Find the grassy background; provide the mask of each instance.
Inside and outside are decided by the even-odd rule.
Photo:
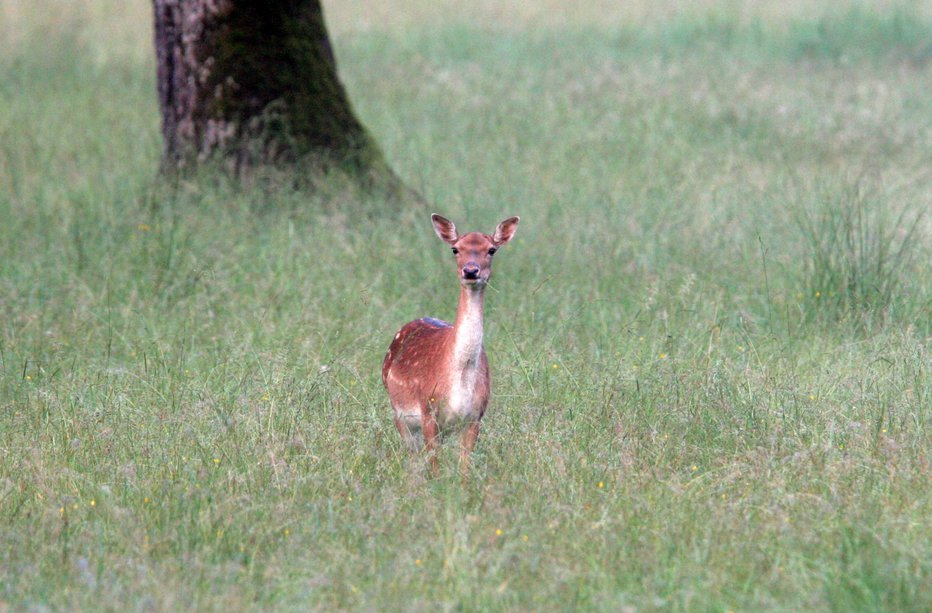
[[[135,609],[759,610],[920,611],[932,609],[932,470],[930,466],[932,239],[927,211],[932,201],[932,21],[928,4],[915,2],[699,2],[683,13],[675,2],[509,3],[326,2],[341,70],[354,104],[400,174],[463,228],[491,230],[506,215],[522,215],[517,237],[500,255],[487,303],[487,340],[495,387],[469,484],[460,484],[450,452],[441,479],[427,482],[401,448],[378,373],[384,351],[398,326],[423,314],[451,318],[457,289],[446,248],[433,236],[425,210],[366,216],[380,206],[337,184],[316,194],[295,193],[269,182],[238,192],[221,181],[167,190],[155,178],[160,148],[148,3],[114,1],[0,4],[0,397],[0,609]]]

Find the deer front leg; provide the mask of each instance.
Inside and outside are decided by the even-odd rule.
[[[429,460],[432,476],[439,477],[439,467],[437,454],[439,445],[439,428],[434,413],[429,410],[422,412],[422,429],[425,446],[424,448]]]
[[[479,436],[480,422],[474,421],[468,426],[463,433],[461,439],[460,471],[463,478],[467,479],[470,461],[470,457]]]

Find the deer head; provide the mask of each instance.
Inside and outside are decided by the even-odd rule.
[[[481,289],[486,285],[491,275],[492,259],[497,249],[512,239],[520,218],[516,216],[508,218],[498,224],[493,234],[489,235],[479,232],[470,232],[460,237],[453,222],[438,214],[433,214],[431,217],[434,229],[440,239],[449,244],[455,257],[461,284],[468,289]]]

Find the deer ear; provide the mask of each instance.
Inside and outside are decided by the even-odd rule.
[[[493,235],[492,240],[493,244],[497,247],[502,245],[510,241],[514,235],[520,219],[519,217],[515,216],[502,221],[497,227]]]
[[[431,217],[434,229],[439,238],[449,244],[454,244],[458,238],[457,232],[453,222],[438,214],[432,214]]]

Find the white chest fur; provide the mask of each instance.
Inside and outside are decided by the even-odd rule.
[[[449,395],[446,404],[440,408],[438,421],[441,428],[448,428],[474,421],[479,418],[481,409],[479,405],[476,389],[477,380],[480,375],[480,363],[483,344],[482,298],[480,293],[469,292],[465,308],[458,315],[455,330],[455,336],[450,365]]]

